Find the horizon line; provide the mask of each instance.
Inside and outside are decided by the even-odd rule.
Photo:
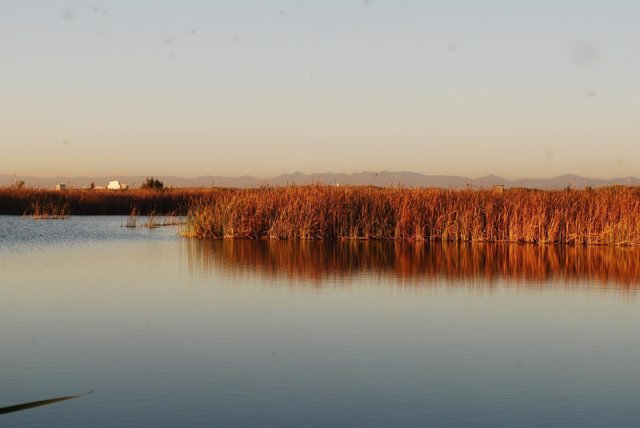
[[[308,177],[319,175],[341,175],[352,176],[362,174],[414,174],[426,177],[462,178],[464,179],[477,180],[487,178],[494,178],[508,181],[529,180],[542,180],[566,177],[570,177],[600,180],[640,179],[640,176],[629,175],[606,178],[595,176],[582,175],[569,172],[557,175],[545,176],[534,176],[514,178],[509,178],[491,173],[479,176],[462,175],[454,174],[431,174],[408,170],[390,170],[370,171],[365,170],[354,172],[336,172],[332,171],[322,172],[304,173],[299,171],[285,172],[279,174],[267,176],[259,176],[250,174],[234,175],[215,175],[210,173],[190,176],[170,174],[124,174],[120,173],[91,175],[83,174],[66,175],[62,174],[54,175],[38,175],[10,173],[0,172],[0,176],[12,176],[16,179],[27,178],[47,179],[62,178],[76,179],[87,178],[106,178],[129,177],[158,177],[188,179],[199,179],[208,177],[234,179],[251,178],[261,180],[268,180],[288,176],[299,175]]]

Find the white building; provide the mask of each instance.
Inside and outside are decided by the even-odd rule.
[[[57,191],[62,191],[66,190],[66,184],[64,183],[58,183],[60,184],[56,184],[55,189]]]
[[[107,187],[107,189],[114,190],[124,190],[128,189],[129,185],[128,184],[120,183],[119,181],[115,180],[114,181],[110,181]]]

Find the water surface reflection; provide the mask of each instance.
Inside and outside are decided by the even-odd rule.
[[[551,282],[569,284],[573,286],[640,289],[640,249],[612,247],[586,247],[481,243],[418,243],[365,241],[332,243],[312,241],[184,240],[184,245],[190,274],[209,276],[218,270],[233,275],[259,274],[274,278],[311,281],[321,285],[326,279],[342,279],[364,274],[382,275],[390,279],[443,280],[470,283],[494,284],[500,281],[529,286]]]
[[[258,427],[390,427],[529,426],[632,427],[640,418],[639,322],[639,250],[505,245],[431,245],[385,242],[199,241],[179,239],[175,229],[121,228],[127,218],[83,217],[43,222],[0,216],[0,407],[92,390],[86,398],[1,416],[0,425],[10,427]]]

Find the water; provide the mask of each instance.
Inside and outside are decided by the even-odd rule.
[[[397,426],[636,426],[640,420],[640,256],[637,250],[604,248],[586,249],[508,245],[427,245],[372,243],[193,241],[178,238],[175,227],[150,230],[122,228],[125,217],[75,217],[60,221],[37,221],[16,217],[0,217],[0,406],[94,390],[92,395],[44,407],[0,416],[0,425],[11,427],[115,427],[236,426],[244,427]]]

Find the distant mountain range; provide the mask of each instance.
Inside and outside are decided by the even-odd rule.
[[[428,175],[411,172],[397,172],[383,171],[381,172],[362,172],[350,174],[330,173],[304,174],[297,172],[264,179],[246,175],[240,177],[204,176],[192,178],[169,176],[155,176],[168,187],[222,187],[243,188],[265,186],[282,186],[290,184],[306,184],[319,183],[333,185],[373,185],[383,187],[395,186],[414,187],[462,188],[469,186],[476,188],[485,188],[503,184],[505,188],[518,187],[548,189],[560,189],[569,186],[576,189],[617,185],[640,186],[640,179],[636,177],[628,177],[612,179],[597,179],[568,174],[550,178],[527,178],[511,180],[492,175],[476,178],[458,176]],[[52,188],[59,183],[66,183],[68,187],[88,187],[92,181],[97,186],[106,186],[112,179],[128,184],[133,188],[138,187],[145,181],[146,176],[74,177],[47,177],[19,176],[0,174],[0,186],[10,186],[17,180],[24,180],[26,187],[37,188]]]

